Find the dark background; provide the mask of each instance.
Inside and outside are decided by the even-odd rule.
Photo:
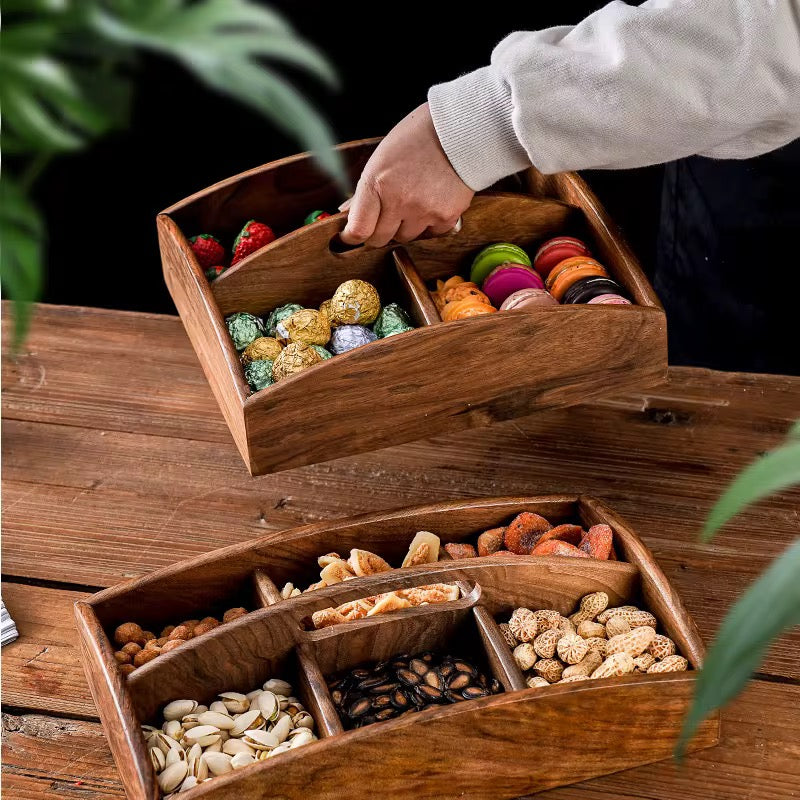
[[[37,185],[36,197],[46,215],[49,234],[48,265],[45,298],[47,302],[173,313],[174,308],[162,280],[154,220],[157,212],[191,193],[238,172],[298,151],[298,143],[279,134],[265,119],[203,88],[175,64],[145,55],[139,62],[137,87],[131,123],[127,131],[110,135],[82,154],[56,159]],[[488,63],[493,46],[511,31],[574,23],[602,4],[589,2],[562,2],[554,4],[499,4],[492,13],[477,13],[451,3],[408,2],[398,5],[350,2],[336,6],[316,0],[278,0],[271,5],[282,10],[298,30],[325,52],[339,72],[343,89],[338,93],[328,92],[298,74],[288,73],[330,120],[339,142],[383,134],[425,98],[429,86]],[[653,268],[660,199],[662,168],[585,174],[622,229],[648,271]]]

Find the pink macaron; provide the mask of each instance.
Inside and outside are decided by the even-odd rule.
[[[495,307],[499,307],[511,294],[522,289],[531,288],[544,289],[544,283],[540,275],[531,268],[520,264],[510,263],[505,263],[492,270],[483,282],[482,291],[488,296]]]
[[[532,288],[519,290],[508,296],[501,306],[499,310],[508,310],[559,305],[558,301],[548,292],[544,289]]]
[[[591,257],[591,254],[586,244],[577,238],[566,236],[561,236],[549,240],[542,244],[535,255],[533,265],[536,270],[542,277],[546,278],[552,269],[559,263],[568,258],[579,256]]]
[[[587,301],[587,304],[611,304],[630,305],[631,303],[629,300],[617,294],[612,294],[607,294],[599,295]]]

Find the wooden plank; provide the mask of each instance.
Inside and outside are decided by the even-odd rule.
[[[611,797],[635,800],[709,800],[752,800],[758,798],[789,800],[797,797],[797,787],[800,783],[800,686],[756,682],[723,713],[722,741],[717,747],[689,756],[681,767],[669,762],[662,762],[535,795],[548,800],[598,800]],[[16,800],[36,800],[58,796],[70,796],[96,800],[122,795],[111,758],[98,723],[58,720],[32,715],[17,717],[4,714],[3,737],[5,765],[3,789]]]
[[[74,621],[73,603],[89,596],[85,593],[36,587],[4,582],[1,587],[3,600],[17,626],[20,636],[16,641],[3,647],[2,693],[4,706],[74,716],[98,718],[79,659],[78,648],[78,636]]]

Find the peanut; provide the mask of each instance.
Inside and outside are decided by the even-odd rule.
[[[585,620],[577,626],[577,632],[582,638],[587,639],[595,637],[602,638],[606,638],[606,629],[604,625],[589,620]]]
[[[618,652],[607,657],[597,669],[589,676],[593,679],[621,676],[633,672],[634,668],[634,662],[632,657],[626,652]]]
[[[638,612],[639,610],[636,606],[629,605],[625,606],[606,609],[598,615],[596,621],[600,623],[605,624],[613,616],[619,613]]]
[[[633,659],[645,652],[656,636],[655,629],[647,626],[643,626],[635,629],[627,633],[615,636],[608,640],[606,651],[606,655],[608,656],[621,652],[627,652]]]
[[[589,677],[584,675],[574,675],[566,678],[563,678],[556,682],[559,684],[576,682],[585,681],[589,680]]]
[[[559,639],[557,643],[556,648],[559,658],[567,664],[572,665],[579,663],[587,654],[589,649],[584,639],[576,634],[567,634]]]
[[[647,670],[648,674],[686,671],[688,667],[688,660],[679,655],[669,655],[661,661],[654,664]]]
[[[504,639],[510,648],[513,649],[520,643],[518,641],[512,632],[509,623],[500,623],[499,627]]]
[[[671,639],[663,635],[657,634],[653,641],[648,648],[648,652],[654,656],[657,660],[662,660],[676,653],[676,645]]]
[[[538,660],[534,666],[534,670],[538,675],[546,680],[551,684],[557,682],[561,678],[564,667],[558,660],[550,658]]]
[[[631,632],[631,627],[626,618],[622,615],[618,614],[610,618],[606,624],[606,633],[608,640],[616,636]]]
[[[530,688],[536,688],[550,685],[548,681],[540,676],[530,676],[526,678],[526,685]]]
[[[554,610],[545,609],[533,612],[537,620],[539,633],[549,629],[559,630],[560,628],[562,617],[560,613]]]
[[[529,643],[522,643],[515,648],[513,652],[514,658],[521,671],[525,672],[531,669],[537,661],[537,655],[533,646]]]
[[[596,592],[584,596],[580,602],[579,611],[574,614],[569,618],[577,627],[582,621],[593,620],[602,612],[607,608],[609,600],[608,595],[604,592]]]
[[[508,623],[511,634],[520,642],[529,642],[534,640],[538,631],[538,621],[536,615],[531,610],[524,608],[518,608],[513,613]]]
[[[590,652],[595,651],[603,658],[606,656],[607,640],[600,637],[591,637],[585,640]]]
[[[566,667],[562,675],[562,680],[570,677],[579,675],[589,677],[601,664],[603,660],[603,656],[597,650],[590,650],[583,659],[579,663]]]
[[[561,631],[550,629],[538,635],[534,641],[534,648],[537,655],[544,659],[552,659],[556,651],[557,644],[562,635]]]
[[[656,660],[655,658],[650,652],[646,652],[634,658],[635,671],[646,673]]]

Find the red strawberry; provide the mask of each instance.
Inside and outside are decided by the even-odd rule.
[[[222,265],[216,265],[218,266],[213,266],[205,270],[205,275],[209,282],[214,280],[228,268]]]
[[[190,246],[196,257],[201,267],[205,269],[224,263],[226,260],[225,250],[217,238],[209,234],[200,234],[189,239]]]
[[[275,240],[275,235],[270,227],[254,220],[250,220],[245,225],[242,230],[236,238],[233,247],[233,257],[231,263],[233,265],[260,248]]]

